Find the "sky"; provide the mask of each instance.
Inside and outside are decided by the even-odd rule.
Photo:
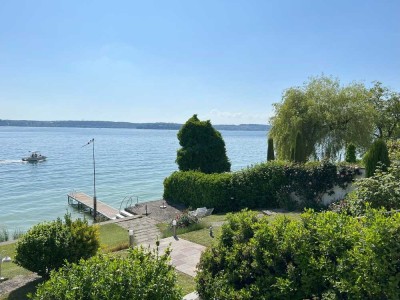
[[[0,4],[0,119],[25,120],[90,120],[140,122],[183,122],[196,113],[200,119],[209,119],[214,124],[267,124],[274,113],[272,104],[280,102],[285,89],[303,85],[310,77],[324,75],[338,78],[343,85],[356,81],[369,86],[376,80],[400,93],[400,1],[370,0],[339,1],[211,0],[126,1],[54,0],[2,0]]]

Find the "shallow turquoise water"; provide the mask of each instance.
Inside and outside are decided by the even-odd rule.
[[[139,202],[162,199],[163,179],[178,169],[175,160],[178,147],[177,131],[163,130],[110,129],[52,128],[0,127],[0,226],[6,226],[11,233],[16,228],[24,230],[41,221],[55,219],[64,215],[68,210],[75,217],[81,214],[67,205],[67,194],[74,190],[93,195],[93,173],[92,144],[82,148],[91,138],[95,138],[96,184],[96,193],[98,199],[118,209],[123,198],[130,195],[139,196]],[[266,160],[267,141],[266,132],[254,131],[221,131],[225,141],[228,156],[232,164],[232,170],[238,170],[247,166]],[[28,155],[30,150],[38,150],[49,158],[44,162],[34,164],[22,162],[21,157]]]

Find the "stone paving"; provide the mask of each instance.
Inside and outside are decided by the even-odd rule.
[[[174,267],[178,270],[190,276],[194,277],[196,274],[197,265],[200,260],[201,253],[206,249],[206,247],[180,238],[169,237],[161,240],[159,247],[160,253],[164,253],[164,251],[169,245],[172,250],[171,253],[171,262]],[[143,244],[145,247],[150,246],[147,244]],[[153,249],[156,245],[150,245]]]

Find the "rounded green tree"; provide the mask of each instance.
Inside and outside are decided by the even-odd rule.
[[[370,177],[374,175],[375,171],[378,166],[378,164],[380,164],[383,171],[386,171],[390,164],[388,149],[384,140],[380,139],[379,139],[374,142],[365,155],[363,159],[365,164],[366,170],[366,177]]]
[[[69,262],[78,262],[81,258],[86,259],[94,255],[100,246],[97,226],[92,226],[88,225],[87,221],[79,219],[72,221],[69,215],[65,215],[65,223],[59,218],[55,221],[36,225],[20,238],[16,248],[15,262],[21,266],[44,277],[48,277],[52,270],[56,270],[63,265],[65,260]]]
[[[229,172],[231,165],[227,156],[224,141],[220,133],[214,129],[209,120],[205,121],[200,121],[197,117],[197,115],[193,115],[181,128],[178,133],[178,139],[181,147],[177,152],[177,157],[176,161],[181,171],[196,170],[206,173],[218,173]]]

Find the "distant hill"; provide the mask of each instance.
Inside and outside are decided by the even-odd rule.
[[[158,122],[154,123],[136,123],[122,122],[100,121],[44,121],[22,120],[0,120],[0,126],[32,127],[66,127],[89,128],[120,128],[143,129],[154,129],[175,130],[179,130],[183,124]],[[221,130],[251,131],[268,131],[271,125],[253,124],[241,124],[239,125],[213,125],[216,129]]]

